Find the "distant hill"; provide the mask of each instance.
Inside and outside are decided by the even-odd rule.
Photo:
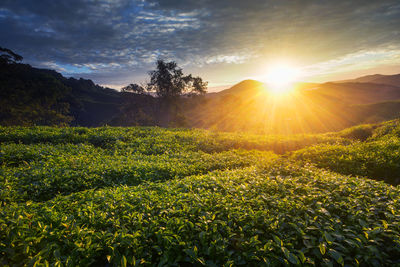
[[[119,112],[120,104],[122,103],[121,94],[117,90],[100,86],[96,84],[91,80],[80,78],[81,79],[67,78],[53,70],[30,68],[39,74],[47,74],[53,77],[62,83],[66,87],[70,88],[70,92],[65,96],[66,100],[70,105],[70,113],[74,120],[70,123],[73,125],[96,126],[107,123],[115,117]]]
[[[357,82],[358,79],[344,81],[321,83],[297,83],[295,86],[297,91],[305,92],[311,92],[307,94],[323,97],[327,97],[350,104],[365,104],[374,103],[382,101],[389,101],[397,99],[400,99],[400,86],[391,85],[390,82],[395,83],[398,76],[400,80],[400,74],[398,75],[377,75],[365,76],[365,80],[369,80],[373,78],[379,81],[385,81],[386,83]],[[245,80],[231,87],[216,93],[212,93],[212,97],[219,97],[228,95],[228,94],[237,96],[242,95],[243,96],[268,92],[268,87],[266,84],[253,80]],[[364,76],[359,79],[364,81]]]
[[[400,102],[395,100],[400,100],[400,87],[384,84],[353,82],[332,82],[320,84],[312,83],[298,83],[291,95],[277,101],[275,96],[269,92],[267,85],[253,80],[245,80],[228,89],[213,94],[211,98],[205,99],[201,105],[187,104],[186,109],[186,115],[190,126],[227,131],[255,131],[261,133],[293,133],[322,132],[339,130],[356,124],[370,122],[377,122],[400,117]]]
[[[313,94],[325,95],[327,97],[333,98],[348,104],[367,104],[374,103],[382,101],[388,101],[398,99],[400,99],[400,87],[384,84],[367,83],[353,82],[343,82],[337,83],[333,82],[329,82],[314,86]]]
[[[267,85],[255,80],[246,80],[222,91],[196,97],[182,97],[178,103],[179,114],[173,125],[166,123],[167,106],[158,98],[151,95],[141,95],[118,91],[97,85],[92,80],[67,78],[54,70],[38,69],[26,64],[14,64],[0,65],[0,125],[64,125],[93,127],[102,125],[123,126],[145,125],[198,127],[223,131],[249,131],[263,133],[302,133],[335,131],[360,123],[379,122],[400,117],[400,87],[396,85],[400,75],[371,75],[352,80],[324,83],[298,83],[292,93],[286,97],[278,97],[271,93]]]
[[[109,121],[118,114],[121,102],[121,95],[118,91],[109,88],[105,88],[95,84],[91,80],[68,78],[53,70],[39,69],[26,64],[1,64],[0,67],[0,124],[7,125],[52,125],[57,124],[61,125],[66,124],[73,125],[96,126],[100,125]]]
[[[364,76],[354,79],[348,80],[338,81],[335,83],[366,83],[383,84],[395,86],[400,87],[400,74],[391,75],[387,75],[375,74],[374,75],[370,75]]]
[[[216,93],[214,96],[216,95],[221,96],[221,95],[234,94],[245,94],[243,93],[254,94],[260,92],[260,90],[264,90],[265,84],[261,82],[254,80],[252,80],[248,79],[250,80],[245,80],[229,88]]]
[[[74,118],[73,125],[96,126],[108,123],[110,121],[120,112],[120,107],[123,100],[120,93],[113,89],[107,88],[94,84],[94,81],[83,79],[65,78],[61,76],[59,78],[62,83],[71,88],[70,98],[71,102],[71,113]]]
[[[165,106],[157,98],[150,95],[141,95],[119,91],[97,85],[92,80],[84,79],[67,78],[53,70],[35,68],[27,64],[14,63],[5,65],[0,63],[0,125],[60,125],[81,126],[94,127],[106,125],[117,126],[155,125],[160,126],[169,126],[163,122],[166,113]]]
[[[24,64],[6,64],[0,61],[0,125],[67,125],[74,119],[69,112],[71,104],[73,104],[71,93],[72,89],[68,87],[55,77],[51,71],[43,71]]]

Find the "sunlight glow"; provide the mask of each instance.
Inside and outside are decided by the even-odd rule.
[[[280,94],[285,93],[293,89],[293,85],[299,76],[299,70],[289,64],[279,63],[268,67],[267,70],[267,74],[265,79],[269,90],[276,94]]]

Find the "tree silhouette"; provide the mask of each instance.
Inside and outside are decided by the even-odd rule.
[[[145,92],[145,88],[143,86],[136,84],[129,84],[129,85],[122,88],[122,92],[130,92],[138,94],[143,94]]]
[[[148,96],[155,101],[153,101],[153,109],[154,121],[158,121],[161,126],[176,126],[178,127],[185,126],[186,120],[181,108],[183,100],[179,98],[182,96],[189,96],[205,94],[207,90],[207,82],[205,82],[199,77],[193,77],[191,74],[185,75],[180,67],[173,61],[168,62],[161,59],[156,61],[156,69],[148,72],[150,77],[149,82],[139,85],[134,83],[122,88],[122,92],[130,92],[143,95],[146,91],[149,92],[154,93],[159,97],[155,98]],[[128,94],[125,96],[126,102],[124,109],[127,110],[134,110],[129,106],[137,106],[137,103]]]
[[[202,95],[206,93],[207,91],[208,82],[203,82],[203,80],[199,77],[191,77],[191,86],[190,86],[192,89],[191,94],[200,94]]]
[[[0,63],[7,64],[12,64],[23,60],[23,57],[6,48],[0,47]]]
[[[185,76],[183,73],[182,69],[178,67],[177,63],[173,61],[169,62],[159,59],[156,64],[156,69],[149,72],[150,77],[150,81],[147,86],[147,90],[155,92],[159,97],[168,98],[175,98],[181,95],[186,94],[202,94],[206,93],[207,83],[203,81],[200,77],[194,77],[190,74]]]

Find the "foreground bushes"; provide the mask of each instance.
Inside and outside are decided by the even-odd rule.
[[[239,168],[252,165],[256,162],[268,162],[278,158],[275,154],[268,152],[233,150],[210,154],[202,152],[185,151],[173,153],[166,153],[159,155],[143,155],[128,148],[115,151],[106,150],[88,145],[39,145],[8,144],[10,145],[3,145],[0,151],[4,155],[1,160],[4,167],[0,173],[0,180],[2,184],[0,191],[0,207],[11,202],[17,202],[30,200],[37,201],[49,200],[59,194],[64,195],[88,189],[119,185],[137,185],[144,181],[163,181],[175,178],[181,178],[189,175],[206,173],[210,171]]]
[[[365,178],[356,178],[316,168],[315,165],[347,174],[364,175],[371,177],[394,177],[398,169],[400,141],[394,124],[373,129],[372,135],[363,142],[350,140],[350,136],[321,135],[313,136],[249,136],[192,130],[171,130],[156,128],[71,128],[61,129],[45,127],[23,128],[0,128],[0,266],[162,266],[166,265],[185,266],[237,266],[325,265],[330,266],[400,266],[400,188]],[[262,150],[274,149],[283,152],[302,149],[281,157],[271,152],[251,150],[256,148]]]
[[[295,160],[300,160],[313,163],[320,167],[325,168],[344,174],[348,174],[362,176],[378,180],[383,180],[388,183],[395,185],[400,185],[400,138],[396,136],[388,135],[374,139],[370,139],[365,142],[357,142],[350,145],[342,145],[338,144],[334,145],[325,144],[312,146],[293,152],[290,156]]]
[[[125,128],[117,127],[83,128],[23,127],[0,127],[0,143],[13,143],[34,144],[47,143],[56,144],[88,144],[98,147],[110,149],[115,148],[119,149],[123,147],[128,146],[138,152],[145,154],[161,154],[165,152],[175,152],[184,150],[201,151],[209,153],[241,148],[245,149],[270,150],[280,154],[290,151],[296,150],[314,144],[326,143],[333,144],[337,143],[346,144],[351,142],[338,136],[318,135],[292,135],[288,136],[282,135],[260,135],[246,134],[224,133],[213,132],[202,130],[167,129],[154,127],[145,127]]]
[[[91,190],[66,196],[61,196],[47,202],[38,204],[30,203],[8,205],[0,212],[1,240],[0,246],[1,264],[23,264],[46,263],[64,265],[86,265],[105,266],[109,263],[114,266],[139,265],[180,265],[189,264],[214,266],[231,265],[267,265],[300,264],[311,265],[317,264],[332,265],[389,265],[400,264],[400,190],[382,183],[347,177],[315,169],[300,169],[296,166],[275,166],[260,169],[246,168],[242,170],[217,172],[202,176],[194,176],[162,183],[148,183],[133,187],[120,187],[98,190]],[[290,176],[281,176],[277,173],[283,173]]]

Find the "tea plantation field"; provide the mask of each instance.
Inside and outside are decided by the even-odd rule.
[[[269,136],[212,132],[201,130],[150,128],[98,128],[0,127],[0,266],[287,266],[400,266],[400,171],[400,121],[391,121],[378,125],[362,125],[341,132],[317,135]]]

